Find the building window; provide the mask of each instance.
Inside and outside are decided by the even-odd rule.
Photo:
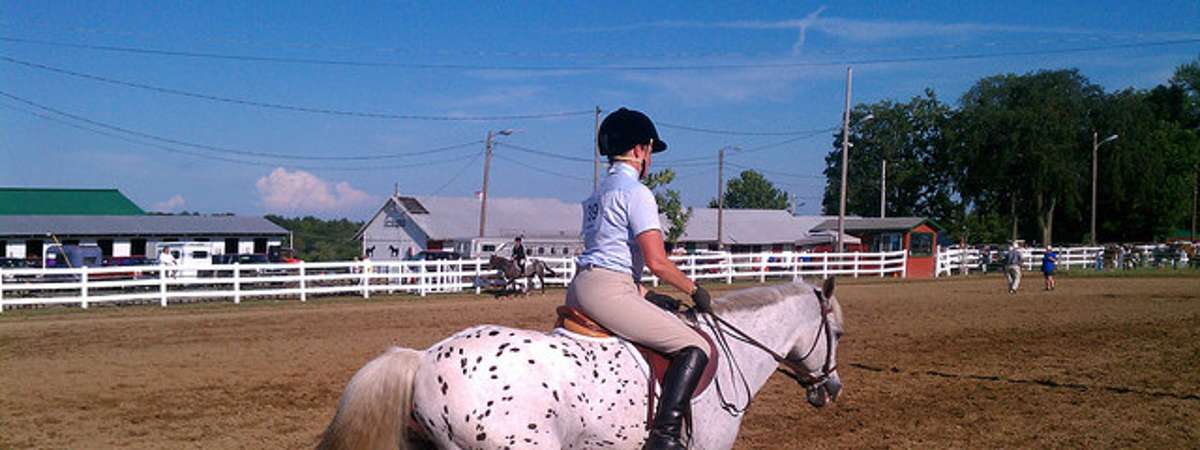
[[[105,257],[113,257],[113,239],[101,239],[97,241],[97,244],[101,250],[102,256]]]
[[[565,248],[562,248],[562,255],[566,255],[570,254],[569,250],[567,247],[563,247]]]
[[[497,247],[493,244],[483,244],[481,248],[482,253],[483,252],[495,252]]]
[[[147,240],[140,238],[131,239],[130,256],[139,256],[143,257],[146,256],[146,250]]]
[[[903,249],[902,240],[902,234],[894,232],[886,232],[875,236],[871,243],[871,251],[880,252],[889,252]]]
[[[0,257],[7,257],[7,242],[3,240],[0,240]]]
[[[253,253],[260,254],[265,254],[267,251],[267,246],[268,242],[267,238],[254,238],[253,243]]]
[[[224,254],[235,254],[239,253],[239,238],[226,238],[224,241]]]
[[[913,257],[927,257],[933,255],[933,239],[934,235],[931,233],[917,233],[915,232],[910,234],[910,244],[909,255]]]
[[[27,259],[34,259],[41,260],[43,253],[43,240],[27,240],[25,243],[26,251],[26,255],[25,255]]]
[[[543,247],[538,247],[537,253],[539,256],[545,254],[545,248]]]

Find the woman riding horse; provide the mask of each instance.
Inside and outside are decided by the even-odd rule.
[[[579,271],[568,288],[567,304],[583,310],[589,317],[621,337],[647,346],[670,356],[671,362],[665,377],[657,411],[645,449],[682,449],[681,435],[691,396],[711,355],[706,340],[676,316],[647,301],[647,296],[660,295],[647,291],[640,283],[643,267],[648,267],[656,277],[690,296],[699,311],[710,312],[711,302],[708,292],[688,278],[667,258],[654,194],[639,181],[649,173],[653,154],[666,150],[667,144],[660,139],[652,121],[643,113],[622,108],[606,116],[599,129],[598,140],[600,152],[608,158],[611,167],[599,190],[583,202],[582,232],[585,249],[577,259]]]

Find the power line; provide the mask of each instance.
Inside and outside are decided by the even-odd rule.
[[[592,72],[615,71],[703,71],[771,68],[790,68],[856,65],[860,66],[899,63],[937,62],[1025,56],[1054,55],[1193,44],[1200,43],[1200,38],[1189,38],[1118,44],[1097,45],[1055,49],[1018,50],[989,53],[969,53],[935,56],[845,59],[841,60],[762,63],[692,64],[664,65],[510,65],[443,63],[412,63],[259,56],[193,52],[127,47],[72,44],[7,37],[0,37],[3,41],[121,52],[198,58],[261,62],[369,67],[387,67],[417,70],[499,70],[532,72],[545,71],[577,71]]]
[[[782,131],[767,132],[761,131],[747,131],[727,130],[689,126],[662,122],[656,122],[656,124],[665,128],[683,130],[710,134],[729,135],[752,136],[781,136],[804,135],[828,131],[828,129],[810,130]]]
[[[277,167],[284,166],[296,169],[342,171],[369,171],[402,169],[431,166],[455,162],[471,157],[473,153],[442,160],[400,165],[371,166],[361,167],[311,166],[301,165],[270,163],[244,160],[184,150],[161,144],[143,141],[125,136],[77,124],[52,116],[10,105],[0,104],[0,107],[34,116],[61,125],[104,136],[118,140],[171,153],[191,156],[199,158],[243,165],[266,167]]]
[[[455,172],[454,176],[450,176],[450,180],[446,180],[445,184],[437,188],[437,190],[432,192],[431,196],[436,196],[456,181],[471,167],[475,166],[475,162],[478,161],[480,156],[484,156],[484,152],[480,151],[479,154],[475,154],[475,157],[472,158],[465,164]]]
[[[0,90],[0,96],[46,111],[103,128],[144,138],[176,145],[191,147],[214,152],[255,157],[295,160],[328,160],[332,161],[347,160],[373,160],[392,159],[431,154],[444,152],[470,146],[482,144],[482,140],[429,149],[381,155],[312,156],[296,155],[235,149],[195,143],[159,136],[105,123],[50,107],[16,95]]]
[[[594,110],[571,111],[544,113],[509,115],[447,116],[384,113],[344,110],[274,103],[220,96],[115,79],[17,59],[0,54],[0,61],[36,69],[89,80],[161,93],[245,106],[318,114],[383,119],[434,121],[491,121],[547,119],[594,114]]]
[[[558,172],[534,166],[500,154],[493,154],[494,157],[526,168],[532,170],[546,174],[563,178],[589,182],[593,180],[589,178],[579,177]]]
[[[813,179],[824,179],[824,175],[806,175],[789,173],[780,171],[768,170],[763,169],[751,166],[734,163],[726,162],[727,165],[743,169],[756,171],[761,173],[787,177]]]
[[[496,142],[494,145],[505,147],[527,153],[553,158],[569,161],[592,163],[593,159],[589,158],[573,157],[536,149],[521,146],[502,142]]]

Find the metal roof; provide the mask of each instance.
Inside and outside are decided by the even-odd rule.
[[[485,236],[509,238],[521,235],[531,238],[578,238],[581,231],[582,210],[579,203],[571,203],[549,198],[489,198],[488,213]],[[808,231],[828,218],[820,216],[794,216],[783,210],[726,209],[724,220],[724,230],[726,244],[753,245],[806,242],[812,241],[816,236]],[[434,240],[462,240],[477,237],[480,201],[472,197],[401,196],[391,198],[388,202],[410,211],[409,218]],[[717,209],[712,208],[695,208],[680,242],[715,242]],[[665,217],[659,217],[664,227],[670,225]],[[359,235],[367,228],[365,224]]]
[[[794,216],[784,210],[738,209],[726,209],[724,213],[723,226],[724,243],[731,245],[760,245],[780,243],[793,243],[807,240],[810,236],[809,230],[825,218],[818,216]],[[689,242],[717,242],[717,222],[718,210],[714,208],[693,208],[693,213],[687,224],[685,232],[680,241]],[[668,222],[663,218],[663,227],[669,226]]]
[[[579,203],[568,203],[557,199],[543,198],[493,198],[489,198],[485,236],[510,238],[520,235],[537,238],[578,237],[581,231],[582,211]],[[421,227],[433,240],[469,239],[479,235],[480,200],[473,197],[448,197],[414,196],[410,197],[394,197],[393,200],[406,208],[421,207],[425,212],[410,213],[409,217]]]
[[[261,217],[235,216],[182,216],[152,215],[130,216],[108,215],[0,215],[0,236],[44,236],[48,233],[64,236],[124,236],[169,235],[282,235],[288,231]]]
[[[921,217],[896,217],[880,218],[846,217],[844,227],[847,232],[852,231],[875,231],[910,230],[924,223],[929,223],[932,228],[939,229],[939,226],[925,218]],[[837,218],[833,217],[816,226],[813,230],[818,231],[837,229]]]
[[[116,189],[67,189],[45,188],[0,188],[0,216],[21,215],[143,215],[144,211]]]

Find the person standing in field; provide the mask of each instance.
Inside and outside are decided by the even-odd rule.
[[[1056,283],[1054,277],[1058,257],[1057,253],[1053,251],[1051,246],[1047,245],[1042,257],[1042,270],[1045,281],[1045,290],[1050,291],[1054,290]]]
[[[1021,267],[1023,258],[1018,242],[1013,241],[1005,257],[1005,273],[1008,284],[1008,292],[1012,294],[1016,293],[1019,288],[1021,277]]]

